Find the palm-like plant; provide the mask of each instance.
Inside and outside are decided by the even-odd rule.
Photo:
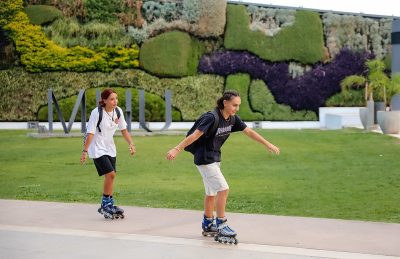
[[[400,73],[396,73],[392,75],[392,77],[390,83],[387,85],[385,93],[385,103],[386,101],[386,97],[388,101],[389,99],[389,109],[391,112],[392,108],[392,97],[397,94],[400,94]]]
[[[368,60],[365,64],[368,68],[366,72],[369,74],[365,77],[360,75],[353,75],[349,76],[342,80],[340,84],[342,88],[342,93],[345,99],[350,99],[351,95],[349,91],[355,85],[358,90],[361,86],[365,86],[365,97],[366,103],[369,95],[369,100],[373,102],[373,92],[377,92],[378,96],[381,96],[385,101],[385,85],[389,84],[390,80],[386,74],[384,73],[385,65],[382,60],[377,59],[373,60]]]

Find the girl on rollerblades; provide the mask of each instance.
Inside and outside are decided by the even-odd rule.
[[[237,244],[236,232],[227,225],[227,221],[225,217],[225,211],[226,203],[229,192],[229,187],[220,169],[221,155],[221,148],[224,143],[232,132],[241,131],[255,141],[264,145],[269,152],[279,154],[279,148],[270,143],[257,133],[248,127],[236,114],[241,103],[241,99],[239,93],[232,90],[225,91],[222,97],[217,100],[217,105],[214,111],[201,115],[201,119],[193,133],[189,135],[178,145],[166,153],[166,158],[171,161],[175,160],[181,150],[198,140],[197,145],[198,149],[194,151],[194,162],[202,176],[205,189],[204,208],[204,216],[202,224],[203,231],[203,235],[213,235],[216,241],[233,244]],[[212,129],[216,120],[218,120],[218,126],[215,133],[213,131],[210,137],[208,131]],[[216,218],[214,222],[214,207],[216,207]]]
[[[114,179],[116,175],[116,147],[113,138],[113,136],[117,129],[121,130],[123,137],[129,144],[130,155],[134,155],[136,151],[130,135],[127,129],[127,125],[121,108],[117,106],[118,102],[118,98],[116,92],[112,89],[104,89],[101,94],[101,99],[99,102],[99,106],[92,110],[87,127],[86,138],[80,161],[84,165],[88,153],[93,160],[99,176],[105,176],[104,181],[102,202],[98,212],[104,215],[105,218],[124,218],[123,210],[117,206],[114,206],[113,193],[113,189]]]

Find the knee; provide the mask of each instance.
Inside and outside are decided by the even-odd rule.
[[[108,179],[113,180],[115,178],[116,174],[113,170],[112,172],[106,174],[105,177]]]
[[[226,196],[227,197],[229,193],[229,189],[228,189],[218,192],[218,196]]]

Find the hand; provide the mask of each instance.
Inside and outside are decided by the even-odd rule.
[[[179,151],[174,148],[175,149],[172,149],[166,153],[166,158],[171,161],[172,161],[176,158],[179,153]]]
[[[136,150],[134,145],[130,145],[130,154],[133,155],[136,153]]]
[[[281,153],[280,152],[279,148],[275,146],[270,143],[267,143],[266,146],[267,150],[272,154],[274,152],[277,154]]]
[[[83,154],[82,153],[81,158],[80,160],[82,164],[85,164],[86,160],[87,154]]]

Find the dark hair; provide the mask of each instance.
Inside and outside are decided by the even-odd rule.
[[[113,89],[109,88],[106,89],[104,89],[101,94],[101,100],[99,101],[99,105],[103,107],[105,107],[106,104],[104,103],[103,99],[109,99],[107,98],[111,95],[109,94],[116,93]]]
[[[233,97],[240,97],[240,94],[237,92],[233,90],[228,90],[224,92],[222,97],[217,100],[217,104],[216,109],[218,109],[222,110],[224,107],[223,101],[226,100],[226,101],[230,101],[232,98]]]

